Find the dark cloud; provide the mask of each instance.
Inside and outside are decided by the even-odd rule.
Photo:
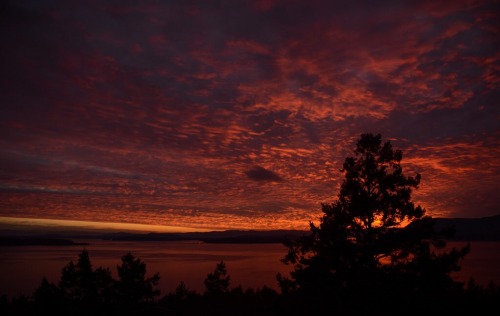
[[[245,171],[245,173],[249,179],[260,182],[280,182],[284,180],[277,174],[260,166],[254,166],[253,168],[247,171]]]

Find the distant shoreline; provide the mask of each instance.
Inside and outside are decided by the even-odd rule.
[[[27,238],[17,237],[0,237],[0,246],[34,246],[38,245],[43,246],[78,246],[85,245],[83,246],[89,245],[89,243],[81,242],[75,242],[69,239],[53,238],[35,238],[31,237]]]
[[[286,240],[293,240],[311,233],[306,230],[235,230],[200,232],[168,233],[159,233],[155,232],[145,233],[117,232],[106,232],[66,231],[62,232],[46,231],[0,230],[0,246],[42,245],[47,246],[69,246],[88,245],[88,243],[77,242],[73,240],[88,240],[133,241],[153,242],[164,241],[196,241],[205,243],[250,244],[282,243]],[[445,241],[500,241],[500,215],[474,219],[456,218],[435,218],[435,230]],[[449,236],[450,230],[454,233]]]

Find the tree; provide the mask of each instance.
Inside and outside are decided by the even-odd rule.
[[[230,281],[230,277],[227,273],[224,261],[220,261],[217,265],[213,273],[209,273],[204,281],[206,289],[206,294],[216,294],[227,293],[229,290]]]
[[[110,271],[100,267],[94,271],[90,259],[88,251],[85,249],[80,253],[76,266],[71,260],[62,270],[61,279],[59,283],[59,287],[64,295],[67,299],[89,303],[97,303],[109,299],[108,291],[112,284],[112,279]]]
[[[60,289],[54,284],[48,281],[46,277],[43,277],[42,281],[40,285],[34,292],[32,296],[34,302],[39,309],[45,310],[50,308],[54,308],[58,307],[61,303],[63,299],[62,293]]]
[[[459,270],[458,262],[469,252],[468,246],[461,249],[443,250],[447,243],[434,232],[432,218],[425,215],[425,210],[411,201],[412,190],[417,189],[421,178],[420,174],[406,177],[401,167],[402,151],[393,149],[390,142],[382,143],[381,135],[362,134],[357,142],[353,157],[346,158],[341,169],[345,177],[336,202],[321,204],[323,215],[318,226],[310,222],[310,234],[299,239],[285,242],[288,252],[282,261],[286,264],[293,264],[289,279],[278,275],[278,280],[283,293],[298,293],[305,296],[319,298],[336,297],[338,302],[350,304],[363,298],[366,305],[371,300],[395,300],[397,296],[403,301],[410,299],[415,300],[437,293],[455,292],[462,285],[452,280],[449,273]]]
[[[140,258],[136,258],[129,252],[121,257],[122,263],[117,268],[119,279],[117,282],[116,287],[120,301],[128,305],[155,301],[154,300],[155,297],[160,295],[160,291],[154,288],[157,286],[160,279],[159,273],[154,274],[152,277],[146,277],[146,265]]]
[[[170,294],[173,296],[178,300],[185,300],[194,296],[196,296],[196,292],[188,289],[184,282],[181,281],[176,288],[174,292],[175,293]]]

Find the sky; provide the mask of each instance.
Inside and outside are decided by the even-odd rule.
[[[6,0],[0,6],[0,217],[163,225],[199,229],[306,229],[321,216],[321,204],[335,201],[343,176],[340,169],[345,158],[352,155],[357,138],[363,133],[378,133],[403,153],[403,172],[410,177],[419,172],[423,179],[411,198],[433,217],[483,217],[499,214],[500,150],[500,37],[499,33],[500,5],[499,1],[370,0],[350,1],[239,1],[94,1]]]

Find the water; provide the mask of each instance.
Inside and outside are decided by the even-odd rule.
[[[209,244],[194,242],[123,242],[96,240],[89,240],[89,246],[46,246],[0,247],[0,294],[7,294],[10,298],[21,294],[30,295],[38,287],[44,275],[51,282],[57,283],[62,269],[70,260],[76,262],[78,255],[84,248],[88,250],[94,269],[100,266],[110,268],[113,277],[117,278],[116,267],[121,262],[120,257],[130,251],[134,256],[142,259],[147,265],[147,276],[159,271],[161,277],[159,285],[162,296],[173,291],[181,281],[190,289],[203,294],[204,288],[203,281],[221,259],[225,262],[228,273],[231,277],[231,287],[241,285],[243,289],[250,288],[256,289],[265,286],[278,290],[276,275],[279,272],[286,276],[291,268],[280,262],[286,252],[286,248],[280,244]],[[500,285],[500,242],[473,242],[471,251],[462,263],[462,271],[453,275],[457,280],[466,281],[471,276],[480,284],[487,285],[490,280]],[[464,246],[464,242],[452,242],[449,246]]]
[[[463,281],[468,281],[470,277],[473,277],[476,282],[485,286],[487,286],[489,282],[494,282],[495,284],[500,286],[500,241],[475,241],[470,243],[471,249],[470,253],[466,255],[463,261],[461,261],[461,271],[452,275],[456,280]],[[448,242],[447,247],[453,247],[460,248],[466,245],[466,242]]]
[[[204,288],[203,282],[208,273],[213,272],[217,263],[223,260],[231,280],[231,286],[241,285],[244,289],[250,287],[256,289],[265,285],[278,290],[276,278],[277,271],[287,275],[290,268],[279,261],[286,252],[286,248],[280,244],[209,244],[197,242],[123,242],[95,240],[90,240],[88,246],[36,246],[14,247],[0,247],[0,293],[6,293],[10,297],[22,294],[30,295],[39,285],[44,275],[51,282],[57,283],[60,278],[61,270],[70,260],[77,261],[78,255],[84,248],[88,250],[90,258],[94,268],[101,266],[110,268],[113,277],[117,278],[116,268],[121,262],[120,257],[129,251],[136,257],[140,258],[147,264],[147,276],[160,272],[160,280],[159,287],[162,295],[172,292],[182,280],[188,288],[203,294]]]

